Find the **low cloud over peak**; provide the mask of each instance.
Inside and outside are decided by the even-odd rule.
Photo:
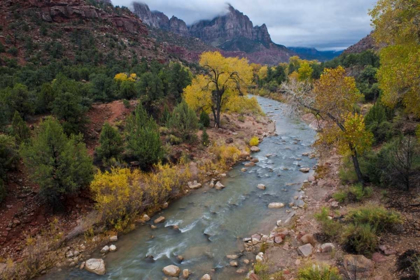
[[[249,16],[255,25],[266,24],[274,42],[288,46],[295,46],[314,47],[320,49],[343,49],[359,41],[371,31],[370,20],[368,10],[374,7],[376,0],[301,0],[297,1],[293,0],[230,0],[229,4],[238,10]],[[225,0],[216,0],[209,2],[204,2],[200,0],[174,0],[170,1],[160,0],[142,0],[141,2],[148,4],[151,10],[157,10],[163,12],[169,17],[173,15],[183,20],[189,25],[199,20],[210,19],[227,12],[228,5]],[[113,5],[131,6],[132,0],[113,0]]]

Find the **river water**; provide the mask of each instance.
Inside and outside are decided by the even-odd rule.
[[[299,171],[300,167],[313,167],[317,161],[301,155],[303,153],[309,153],[316,134],[310,127],[287,113],[287,105],[265,98],[257,97],[264,112],[276,122],[277,136],[266,138],[259,146],[261,151],[252,155],[260,160],[255,167],[248,168],[247,172],[241,172],[242,164],[237,164],[222,182],[227,187],[220,191],[206,187],[192,192],[188,195],[170,204],[169,208],[156,215],[153,219],[161,215],[166,217],[166,222],[159,225],[157,229],[152,230],[149,225],[143,226],[124,236],[116,243],[118,250],[106,256],[107,273],[103,276],[97,276],[83,270],[76,269],[52,273],[41,279],[129,279],[156,280],[165,278],[161,268],[172,263],[183,269],[187,268],[194,273],[189,279],[200,279],[202,275],[209,273],[213,279],[224,280],[244,279],[245,275],[236,273],[237,268],[250,269],[241,260],[255,258],[253,255],[245,254],[239,260],[239,268],[229,267],[229,261],[225,255],[238,254],[243,250],[242,239],[256,233],[267,233],[272,230],[278,220],[286,221],[295,212],[286,205],[284,209],[268,209],[267,205],[271,202],[277,202],[302,204],[302,201],[295,201],[293,197],[303,195],[299,188],[312,172],[304,174]],[[263,191],[256,188],[259,183],[265,184],[267,188]],[[182,255],[185,259],[181,264],[177,260],[177,255]],[[172,225],[178,225],[180,230],[174,230]],[[153,256],[154,261],[149,260],[146,256]],[[269,159],[266,154],[273,154]],[[292,210],[289,214],[285,210]]]

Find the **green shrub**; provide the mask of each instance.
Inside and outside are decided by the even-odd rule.
[[[394,225],[403,223],[401,217],[399,213],[394,211],[390,211],[381,206],[371,204],[371,205],[362,206],[351,210],[346,216],[346,221],[350,222],[356,225],[368,224],[378,233],[380,233],[387,229],[391,229]]]
[[[200,114],[199,123],[203,125],[203,127],[207,127],[206,128],[210,126],[210,119],[209,114],[208,114],[204,111],[203,110]]]
[[[348,192],[346,191],[339,191],[335,193],[332,196],[335,200],[341,203],[345,202],[348,197]]]
[[[3,44],[0,42],[0,53],[4,53],[5,52],[5,48]]]
[[[340,223],[335,221],[329,217],[329,208],[325,207],[323,207],[320,213],[315,214],[316,219],[321,225],[323,233],[324,233],[331,238],[336,238],[341,230],[342,226]]]
[[[168,140],[170,144],[174,145],[178,145],[182,143],[182,139],[177,137],[176,136],[171,134],[170,136],[169,134]]]
[[[338,269],[334,267],[332,267],[326,264],[311,264],[299,269],[297,277],[298,280],[341,280],[342,278],[339,273]]]
[[[18,153],[16,149],[16,145],[15,140],[14,138],[7,135],[1,134],[0,135],[0,179],[6,180],[7,178],[7,173],[15,168],[19,160]]]
[[[12,55],[15,56],[17,56],[18,52],[18,49],[15,47],[11,47],[7,52]]]
[[[375,228],[368,224],[349,224],[345,226],[345,227],[343,232],[341,236],[341,241],[346,251],[353,253],[369,255],[377,249],[378,243],[378,237]]]
[[[350,193],[355,196],[356,201],[361,201],[365,198],[368,198],[372,196],[373,190],[371,187],[363,187],[363,185],[359,184],[356,185],[351,187],[350,188],[349,193]]]
[[[207,132],[205,127],[204,126],[201,138],[201,142],[203,146],[208,146],[209,144],[209,136]]]
[[[254,265],[254,270],[255,274],[257,274],[261,280],[268,280],[269,278],[269,272],[268,274],[269,267],[267,264],[260,262],[256,262]]]
[[[130,109],[130,105],[131,106],[129,101],[127,99],[123,99],[123,103],[124,107],[128,109],[129,107]]]
[[[7,194],[6,192],[6,188],[3,180],[0,177],[0,206],[2,202],[5,198]]]
[[[18,111],[15,111],[15,113],[12,122],[12,134],[15,138],[17,143],[19,144],[25,141],[29,138],[30,138],[30,130],[20,115]]]

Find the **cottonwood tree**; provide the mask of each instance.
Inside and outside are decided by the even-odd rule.
[[[320,137],[317,142],[320,144],[335,145],[341,154],[351,156],[355,171],[360,182],[363,183],[363,176],[359,164],[358,156],[362,153],[372,144],[372,133],[366,130],[363,116],[355,113],[355,106],[362,96],[356,87],[355,81],[353,77],[347,77],[344,68],[339,67],[336,69],[326,69],[319,80],[314,83],[313,88],[310,84],[293,79],[288,83],[283,85],[283,90],[288,96],[295,109],[301,112],[308,110],[323,121],[322,127],[320,131]]]
[[[401,0],[379,0],[375,7],[370,13],[375,29],[373,35],[376,41],[380,45],[386,45],[380,51],[380,59],[381,65],[377,74],[380,88],[383,92],[381,99],[384,104],[392,108],[402,101],[408,113],[412,113],[420,118],[420,36],[419,13],[420,4],[418,0],[413,1]]]
[[[231,58],[225,58],[218,52],[207,52],[202,54],[200,61],[200,65],[206,70],[206,74],[196,76],[193,80],[192,85],[188,86],[184,91],[184,98],[190,107],[197,111],[203,110],[208,112],[212,112],[216,127],[220,127],[221,112],[226,110],[226,105],[230,98],[237,96],[245,96],[247,93],[247,87],[251,84],[253,77],[252,67],[248,63],[247,59]]]

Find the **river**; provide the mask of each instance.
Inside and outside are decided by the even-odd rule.
[[[239,260],[239,267],[230,267],[226,254],[240,254],[243,250],[242,239],[256,233],[267,233],[272,230],[278,220],[285,221],[293,215],[294,210],[287,206],[281,209],[268,209],[267,205],[271,202],[296,203],[302,205],[303,201],[295,201],[293,197],[302,195],[300,187],[312,172],[312,168],[317,161],[301,155],[311,152],[311,146],[315,138],[315,132],[307,125],[287,113],[287,105],[265,98],[257,97],[263,110],[272,120],[276,121],[277,136],[266,138],[259,146],[261,151],[252,155],[260,160],[255,167],[248,168],[248,172],[242,172],[243,164],[237,164],[221,182],[227,187],[222,190],[203,188],[192,192],[188,195],[170,204],[169,208],[158,214],[166,217],[166,222],[159,225],[157,229],[152,230],[149,225],[141,226],[129,234],[121,236],[117,244],[118,251],[106,255],[107,274],[103,276],[98,276],[77,268],[49,274],[41,279],[132,279],[155,280],[164,278],[161,268],[172,263],[183,269],[187,268],[194,273],[189,279],[200,279],[202,275],[209,273],[213,279],[224,280],[245,279],[245,274],[235,273],[238,268],[244,268],[248,271],[251,267],[243,263],[243,258],[254,259],[254,255],[245,252]],[[306,174],[299,171],[299,166],[311,168],[311,172]],[[263,191],[256,188],[259,183],[265,184],[267,188]],[[181,264],[177,259],[178,254],[185,258]],[[172,225],[178,225],[180,230],[174,230]],[[146,258],[146,256],[153,256],[154,262]],[[95,256],[100,256],[99,251]]]

